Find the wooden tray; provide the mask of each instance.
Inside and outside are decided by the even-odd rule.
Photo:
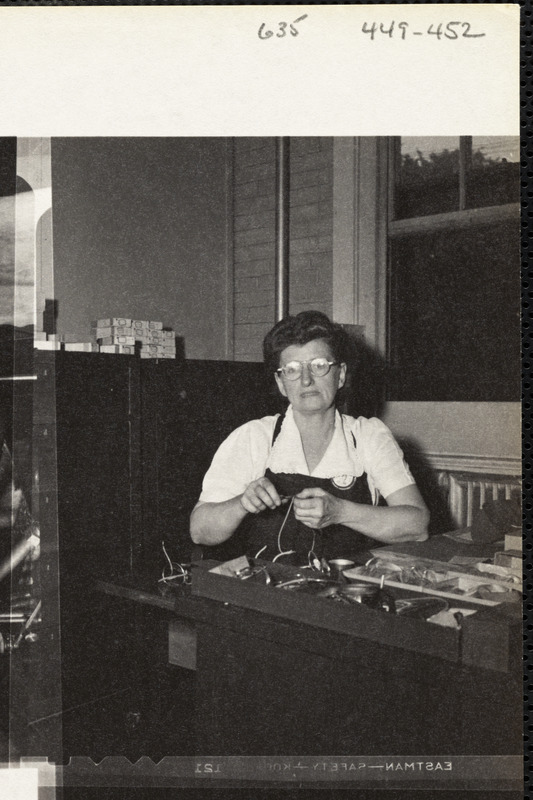
[[[513,589],[519,593],[520,585],[515,585],[489,575],[480,575],[467,567],[426,559],[415,558],[409,555],[387,551],[371,551],[378,560],[393,562],[396,566],[407,568],[414,565],[442,576],[441,580],[434,586],[424,586],[419,584],[396,581],[391,577],[368,576],[363,573],[364,567],[360,566],[344,571],[345,577],[350,581],[359,581],[366,582],[376,585],[383,585],[389,588],[434,596],[452,600],[456,603],[484,607],[493,607],[509,601],[508,591],[502,591],[502,599],[490,599],[475,597],[466,593],[469,589],[487,585],[495,586],[503,590]],[[464,592],[456,592],[438,588],[439,585],[455,583],[459,589],[463,588]]]

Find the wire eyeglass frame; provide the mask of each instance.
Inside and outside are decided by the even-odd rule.
[[[308,365],[310,373],[315,377],[325,377],[330,371],[332,366],[341,364],[340,362],[330,361],[324,357],[316,357],[312,359],[301,361],[294,360],[289,362],[276,370],[276,374],[282,374],[286,379],[291,381],[299,379],[303,373],[304,365]],[[290,368],[293,374],[290,374],[286,371]]]

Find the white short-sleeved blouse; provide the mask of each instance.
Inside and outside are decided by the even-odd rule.
[[[219,447],[204,478],[200,502],[222,502],[242,494],[250,482],[263,476],[267,468],[276,473],[302,474],[331,479],[340,486],[347,485],[366,472],[374,504],[382,495],[385,499],[394,492],[415,483],[401,450],[388,427],[377,418],[353,417],[336,412],[333,437],[321,461],[310,474],[303,450],[300,434],[289,405],[279,434],[272,446],[272,438],[278,415],[265,417],[248,422],[233,431]]]

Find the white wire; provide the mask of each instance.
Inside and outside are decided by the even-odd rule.
[[[166,582],[171,580],[180,579],[185,579],[185,574],[174,574],[172,575],[167,577],[163,577],[158,580],[158,582]]]
[[[172,561],[167,552],[164,541],[162,541],[162,548],[165,556],[168,562],[170,569],[170,575],[168,576],[165,575],[165,569],[163,567],[162,576],[157,582],[165,582],[171,580],[182,579],[186,584],[187,580],[187,572],[180,563]],[[180,570],[179,574],[175,574],[176,569]]]
[[[170,567],[171,571],[172,573],[173,571],[173,565],[171,560],[166,550],[164,541],[162,541],[162,547],[164,554],[166,557]]]
[[[274,562],[279,558],[283,556],[292,554],[296,552],[297,551],[291,550],[288,551],[280,552],[274,557],[272,561]]]
[[[290,502],[286,513],[278,533],[277,542],[279,554],[277,555],[282,555],[284,554],[282,550],[281,543],[281,534],[286,523],[292,507],[294,500],[294,494]]]
[[[320,561],[319,560],[314,550],[316,536],[316,532],[313,528],[313,536],[312,545],[309,551],[308,552],[308,563],[310,567],[311,565],[311,555],[314,555],[313,556],[316,561]]]
[[[278,532],[277,539],[278,553],[272,560],[273,563],[279,558],[286,555],[294,554],[297,551],[291,550],[283,551],[281,545],[281,535],[290,513],[294,500],[294,496],[292,496],[282,523]],[[310,556],[312,552],[315,556],[314,550],[316,537],[316,533],[313,529],[313,539],[311,548],[308,553],[308,560],[310,563]],[[268,547],[265,544],[256,554],[253,558],[258,558],[263,551]]]
[[[295,550],[282,551],[281,542],[281,534],[286,523],[292,506],[294,501],[294,495],[293,495],[282,523],[279,530],[277,539],[278,549],[278,554],[271,560],[274,562],[281,556],[292,554],[296,552]],[[316,538],[316,533],[313,529],[313,537],[311,549],[308,552],[308,562],[310,565],[311,552],[316,557],[314,550]]]

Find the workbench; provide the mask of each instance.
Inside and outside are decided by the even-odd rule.
[[[520,754],[521,732],[520,611],[508,604],[481,610],[471,618],[469,632],[441,628],[423,620],[405,619],[363,606],[355,608],[339,607],[317,598],[299,598],[262,586],[214,575],[200,564],[193,571],[193,585],[177,587],[162,593],[154,582],[148,589],[131,581],[98,583],[98,591],[135,602],[138,608],[156,610],[196,636],[195,676],[194,745],[196,753],[224,755],[314,755],[318,754],[487,755]],[[463,545],[438,536],[434,541],[407,544],[404,548],[425,557],[438,554],[440,560],[463,551],[483,558],[491,546]]]

